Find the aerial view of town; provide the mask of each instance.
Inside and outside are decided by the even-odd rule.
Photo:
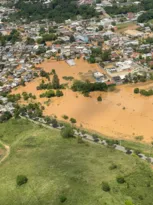
[[[0,182],[0,205],[58,205],[62,204],[71,205],[153,205],[153,197],[152,193],[153,187],[153,0],[147,0],[78,0],[0,0],[0,7]]]

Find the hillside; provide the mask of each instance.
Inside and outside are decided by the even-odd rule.
[[[64,204],[69,205],[105,205],[122,205],[126,204],[145,205],[151,205],[153,200],[152,190],[153,184],[153,174],[147,163],[142,162],[136,157],[132,157],[113,150],[109,148],[103,147],[97,145],[84,143],[78,143],[76,139],[63,139],[58,131],[54,130],[50,130],[33,124],[24,120],[11,120],[6,123],[0,125],[0,134],[2,142],[9,144],[11,148],[11,155],[0,166],[0,179],[1,183],[0,190],[0,204],[7,205],[15,205],[24,204],[33,205],[37,204],[54,205],[62,204],[61,199],[62,197],[66,197]],[[28,183],[19,187],[16,184],[16,176],[24,173],[28,178]],[[102,182],[108,182],[111,191],[107,192],[102,190]],[[119,176],[123,176],[125,181],[123,184],[117,182],[115,178]]]

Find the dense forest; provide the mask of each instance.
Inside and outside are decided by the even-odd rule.
[[[30,2],[26,3],[25,0],[19,0],[15,5],[16,9],[18,9],[18,12],[15,13],[10,16],[11,20],[15,20],[21,18],[27,19],[29,21],[39,20],[48,18],[49,19],[53,20],[60,23],[69,18],[74,19],[79,15],[83,17],[84,18],[90,18],[95,16],[98,15],[93,6],[87,5],[78,6],[76,1],[68,0],[54,0],[50,3],[46,5],[41,3],[41,2],[34,3]]]

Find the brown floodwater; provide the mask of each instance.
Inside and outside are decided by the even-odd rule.
[[[142,96],[139,94],[134,94],[133,91],[135,87],[143,88],[147,89],[153,86],[153,82],[133,85],[125,85],[117,86],[117,90],[113,92],[95,92],[90,94],[90,97],[84,97],[83,95],[74,92],[69,89],[64,90],[64,96],[59,98],[51,98],[51,102],[49,106],[45,105],[44,115],[56,115],[58,119],[63,120],[62,117],[64,114],[77,120],[77,126],[96,131],[103,134],[114,138],[135,140],[135,137],[142,135],[145,142],[149,142],[153,141],[153,96],[148,97]],[[68,66],[65,62],[52,62],[48,61],[40,65],[47,71],[51,71],[51,69],[55,69],[62,82],[62,76],[69,75],[79,79],[79,72],[87,72],[90,70],[99,69],[96,64],[92,65],[85,62],[77,60],[77,65],[72,67]],[[31,82],[27,83],[25,87],[20,87],[12,92],[15,93],[21,93],[24,91],[33,93],[37,96],[37,100],[43,104],[47,99],[39,98],[40,93],[45,91],[37,91],[36,87],[41,81],[40,77]],[[100,94],[102,97],[102,102],[98,102],[97,98]]]

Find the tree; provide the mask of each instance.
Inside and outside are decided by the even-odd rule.
[[[16,182],[18,186],[20,186],[28,182],[28,178],[24,175],[18,175],[16,179]]]
[[[71,123],[74,123],[72,124],[76,123],[76,119],[72,118],[70,118]]]
[[[53,89],[59,89],[60,88],[60,84],[59,79],[56,73],[53,75],[52,83]]]
[[[59,97],[63,96],[63,92],[59,90],[56,91],[56,96]]]
[[[0,123],[1,123],[8,120],[12,117],[12,114],[9,112],[7,111],[3,113],[0,117]]]
[[[102,101],[102,97],[100,96],[98,96],[97,99],[97,101]]]
[[[26,44],[29,45],[34,45],[35,44],[35,40],[33,38],[27,37]]]
[[[74,132],[72,127],[71,126],[67,126],[61,130],[61,136],[64,138],[69,138],[74,137]]]
[[[138,94],[140,92],[139,88],[135,88],[134,91],[135,94]]]

